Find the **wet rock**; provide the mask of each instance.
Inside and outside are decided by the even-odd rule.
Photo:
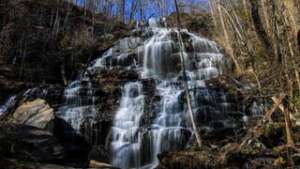
[[[49,132],[35,127],[17,124],[13,124],[1,123],[0,126],[0,154],[5,156],[9,158],[9,157],[14,158],[25,160],[30,160],[43,162],[56,161],[61,161],[64,157],[64,150],[62,146],[58,143],[57,139],[53,137],[53,135]]]
[[[110,154],[109,152],[104,146],[100,145],[96,145],[94,146],[93,146],[90,153],[89,154],[89,160],[92,161],[96,161],[108,163],[110,162]]]
[[[89,143],[85,140],[85,138],[78,134],[72,127],[72,126],[63,120],[58,118],[57,118],[53,121],[55,122],[54,126],[53,135],[56,137],[63,147],[65,151],[65,156],[64,161],[69,163],[70,164],[75,167],[84,167],[88,165],[88,155],[91,149],[91,147]]]
[[[81,128],[80,132],[81,134],[85,139],[87,141],[92,145],[96,145],[102,147],[104,151],[106,150],[104,147],[109,136],[110,136],[111,132],[112,121],[113,117],[112,118],[113,113],[107,114],[109,113],[101,112],[98,115],[97,119],[93,120],[93,122],[90,121],[92,120],[85,120],[82,125]],[[105,156],[100,156],[103,157],[104,157],[104,159],[108,158]]]
[[[181,18],[182,23],[181,23],[183,27],[194,32],[196,32],[203,35],[207,37],[211,37],[212,35],[210,30],[212,25],[212,23],[209,15],[205,12],[203,13],[199,12],[199,13],[191,15],[187,13],[181,13]],[[176,27],[177,25],[176,12],[173,13],[167,17],[167,23],[169,27]]]
[[[138,78],[138,73],[132,70],[125,70],[117,68],[113,68],[115,69],[107,70],[101,70],[103,71],[97,73],[95,77],[93,77],[92,81],[93,85],[95,88],[96,102],[96,106],[98,110],[99,113],[97,115],[97,120],[106,121],[111,121],[113,117],[113,113],[115,112],[119,105],[119,99],[121,95],[121,89],[123,85],[124,84],[129,81],[136,81]]]
[[[1,77],[1,74],[0,77],[0,88],[1,92],[0,99],[0,104],[2,104],[6,99],[12,95],[16,94],[22,91],[27,88],[29,88],[33,86],[33,83],[26,83],[21,81],[13,80],[9,80],[5,77]],[[1,64],[0,66],[1,68]]]
[[[42,99],[46,101],[51,107],[62,103],[63,96],[64,86],[60,85],[53,85],[50,84],[46,85],[42,85],[29,89],[23,94],[22,99],[26,101],[33,101],[37,99]]]
[[[17,108],[15,112],[13,113],[11,118],[10,121],[17,124],[22,124],[32,126],[43,129],[50,126],[51,121],[55,118],[54,114],[54,110],[47,104],[45,100],[39,99],[30,102],[26,102]]]

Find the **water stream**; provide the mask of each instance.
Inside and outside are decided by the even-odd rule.
[[[155,79],[156,85],[156,93],[161,98],[158,104],[156,104],[156,116],[151,125],[146,133],[140,132],[136,129],[143,125],[137,122],[143,113],[143,107],[139,107],[137,113],[137,105],[133,107],[130,103],[124,108],[123,100],[128,100],[128,93],[124,91],[120,108],[115,117],[115,123],[135,124],[133,125],[125,126],[125,133],[118,130],[114,130],[113,142],[111,146],[114,154],[113,159],[113,164],[118,167],[123,168],[154,168],[158,163],[157,155],[162,152],[183,149],[192,138],[193,132],[188,122],[187,108],[183,101],[184,91],[182,81],[180,62],[181,52],[186,60],[186,64],[189,88],[201,88],[205,87],[204,80],[217,76],[221,73],[221,69],[218,68],[222,61],[222,57],[215,43],[190,33],[186,30],[179,32],[188,36],[186,40],[190,43],[192,48],[188,53],[186,50],[180,51],[180,42],[178,38],[179,31],[175,29],[170,29],[153,27],[148,30],[153,36],[145,41],[140,48],[142,52],[142,67],[139,71],[142,79],[151,78]],[[143,93],[139,90],[137,98],[143,97]],[[129,82],[125,87],[125,91],[129,89],[126,87],[133,82]],[[135,97],[129,102],[135,103]],[[119,118],[123,115],[126,120]],[[114,124],[113,129],[119,125]]]
[[[137,168],[150,169],[155,167],[158,163],[157,155],[165,151],[171,151],[185,148],[193,138],[193,131],[189,122],[184,92],[180,53],[184,55],[187,78],[187,82],[192,100],[192,106],[195,113],[194,115],[198,124],[205,118],[210,119],[213,115],[209,115],[210,111],[216,112],[221,120],[228,105],[226,103],[226,97],[224,93],[214,93],[209,91],[205,85],[205,80],[215,77],[222,73],[222,66],[224,61],[223,56],[219,51],[216,43],[191,33],[186,30],[169,29],[157,27],[158,24],[152,22],[152,26],[142,31],[136,30],[132,32],[139,32],[140,36],[134,36],[122,39],[118,42],[98,59],[93,62],[87,71],[95,75],[100,70],[109,70],[115,67],[120,67],[125,70],[126,69],[135,70],[139,75],[139,81],[129,81],[124,84],[122,88],[122,94],[119,107],[116,111],[111,129],[110,143],[111,159],[113,165],[122,169]],[[93,118],[97,112],[94,101],[94,97],[93,87],[87,73],[83,73],[79,78],[68,86],[65,91],[66,105],[60,108],[58,116],[64,119],[80,134],[80,126],[85,118]],[[158,99],[154,102],[147,102],[146,88],[143,85],[142,81],[146,79],[153,79],[155,83],[155,95]],[[144,124],[142,119],[149,113],[145,108],[151,104],[154,117],[150,119],[150,124]],[[218,105],[217,110],[210,110],[209,104],[214,104]],[[178,37],[179,32],[183,38],[181,43]]]

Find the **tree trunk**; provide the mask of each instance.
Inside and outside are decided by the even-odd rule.
[[[120,8],[120,20],[124,22],[125,22],[125,7],[126,3],[125,0],[120,0],[120,6],[119,4]]]
[[[297,9],[297,6],[295,2],[293,1],[295,0],[285,0],[281,1],[283,2],[287,10],[286,10],[288,13],[290,19],[290,23],[293,30],[294,36],[296,37],[298,32],[297,32],[299,29],[300,25],[299,21],[300,22],[299,16],[300,14],[299,9]]]
[[[132,23],[134,19],[135,14],[137,9],[138,4],[138,0],[132,0],[131,7],[130,19],[130,23]]]
[[[222,26],[224,37],[224,42],[223,42],[225,46],[225,48],[232,60],[234,64],[236,72],[238,75],[242,74],[242,70],[239,64],[237,59],[235,58],[234,54],[234,50],[232,48],[227,29],[225,25],[224,18],[222,13],[220,0],[219,0],[217,4],[217,7],[220,21]]]
[[[272,97],[272,99],[274,103],[273,107],[268,111],[267,112],[265,116],[265,120],[272,121],[272,115],[275,110],[282,104],[283,100],[286,96],[286,95],[282,93],[278,98]]]
[[[175,5],[177,14],[177,20],[178,28],[181,29],[182,27],[180,17],[179,7],[177,1],[178,0],[174,0]]]
[[[290,114],[288,107],[289,106],[284,106],[284,110],[283,111],[285,119],[285,125],[287,140],[287,145],[293,147],[295,146],[292,135],[292,130],[291,132],[292,127],[291,123]]]
[[[140,10],[140,14],[141,20],[143,23],[145,18],[144,13],[144,0],[139,0]]]
[[[265,30],[263,26],[263,23],[260,17],[259,12],[259,4],[258,0],[250,0],[251,11],[251,15],[252,19],[256,32],[257,35],[262,44],[266,50],[269,56],[274,56],[272,43],[269,41],[267,32]],[[265,20],[268,20],[268,18],[265,18]],[[268,26],[268,22],[266,22],[267,24],[267,28]],[[267,17],[266,13],[264,16]]]
[[[218,25],[216,16],[215,11],[215,4],[214,0],[209,0],[209,5],[211,14],[215,28],[215,31],[217,31]]]
[[[184,53],[184,44],[182,40],[182,38],[180,32],[181,25],[179,12],[178,7],[177,0],[174,0],[176,8],[177,15],[178,29],[178,38],[180,46],[180,53],[181,63],[183,75],[183,82],[185,90],[187,102],[189,115],[191,124],[192,124],[192,128],[193,128],[197,143],[200,148],[202,145],[202,141],[197,129],[197,127],[194,120],[194,115],[191,102],[191,97],[189,91],[187,79],[185,66]]]

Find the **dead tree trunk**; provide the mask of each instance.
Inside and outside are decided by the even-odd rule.
[[[215,12],[215,2],[212,0],[207,1],[209,2],[210,11],[213,21],[215,29],[217,28],[218,24],[217,25],[217,20]]]
[[[144,0],[139,0],[140,12],[141,21],[144,22],[145,17],[144,10]]]
[[[174,0],[175,5],[177,14],[177,22],[179,29],[182,28],[180,17],[179,7],[177,1],[178,0]]]
[[[187,102],[189,113],[190,121],[192,125],[198,146],[201,147],[202,145],[201,137],[200,136],[198,132],[197,127],[194,120],[194,115],[191,102],[191,97],[189,91],[187,79],[185,66],[184,53],[184,44],[182,40],[182,38],[180,32],[181,25],[180,18],[179,10],[177,2],[177,0],[173,0],[175,1],[176,10],[177,14],[178,30],[178,38],[180,46],[180,51],[181,63],[183,75],[183,82],[185,90]]]
[[[274,97],[272,97],[272,99],[274,103],[272,107],[269,111],[266,112],[265,116],[265,120],[268,120],[270,123],[272,120],[272,115],[275,110],[281,105],[283,100],[286,96],[287,95],[282,93],[278,98]]]
[[[293,147],[295,146],[292,135],[292,130],[291,132],[292,127],[291,123],[290,114],[288,107],[289,106],[284,106],[284,110],[283,111],[285,119],[285,125],[287,140],[287,145]]]
[[[300,31],[299,29],[297,36],[297,40],[299,52],[300,52]]]
[[[120,20],[124,22],[125,22],[125,7],[126,3],[125,5],[125,0],[120,0]]]
[[[131,23],[132,23],[134,19],[135,14],[138,6],[138,0],[132,0],[131,5],[130,20],[129,18],[130,22]]]
[[[250,2],[251,14],[252,19],[256,32],[257,35],[262,44],[266,50],[269,56],[274,56],[272,43],[269,41],[267,32],[265,30],[263,26],[263,23],[259,15],[259,4],[258,0],[252,0],[248,2]],[[267,18],[266,18],[264,19],[269,19]],[[266,15],[265,17],[267,17]]]
[[[219,0],[217,3],[217,8],[219,16],[219,17],[223,31],[224,37],[224,43],[223,41],[226,50],[231,58],[234,64],[236,72],[238,75],[242,74],[242,70],[240,65],[239,64],[237,59],[234,54],[234,51],[231,45],[230,39],[229,38],[229,34],[226,27],[223,14],[222,12],[221,3]]]

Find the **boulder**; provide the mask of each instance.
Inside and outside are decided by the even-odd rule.
[[[40,162],[54,162],[62,160],[64,157],[64,150],[62,146],[58,142],[56,138],[49,132],[35,127],[17,124],[0,123],[0,157],[4,156],[7,158],[13,158],[23,160],[35,161]]]
[[[108,163],[110,162],[110,153],[105,146],[99,145],[94,145],[91,150],[89,154],[89,158],[90,162],[95,161],[103,162]]]
[[[64,148],[65,156],[64,161],[75,166],[76,167],[83,167],[88,166],[88,161],[89,163],[88,156],[91,149],[90,145],[88,144],[86,140],[73,129],[72,126],[65,121],[59,118],[55,118],[54,123],[53,135],[55,136]]]
[[[93,160],[91,160],[89,166],[89,167],[93,168],[102,169],[119,169],[117,168],[112,166],[112,165],[100,162]]]
[[[12,115],[11,121],[14,123],[27,125],[32,126],[43,129],[45,129],[54,118],[55,118],[54,111],[47,103],[45,100],[40,99],[36,99],[36,100],[28,102],[26,102],[17,108],[15,112]]]

